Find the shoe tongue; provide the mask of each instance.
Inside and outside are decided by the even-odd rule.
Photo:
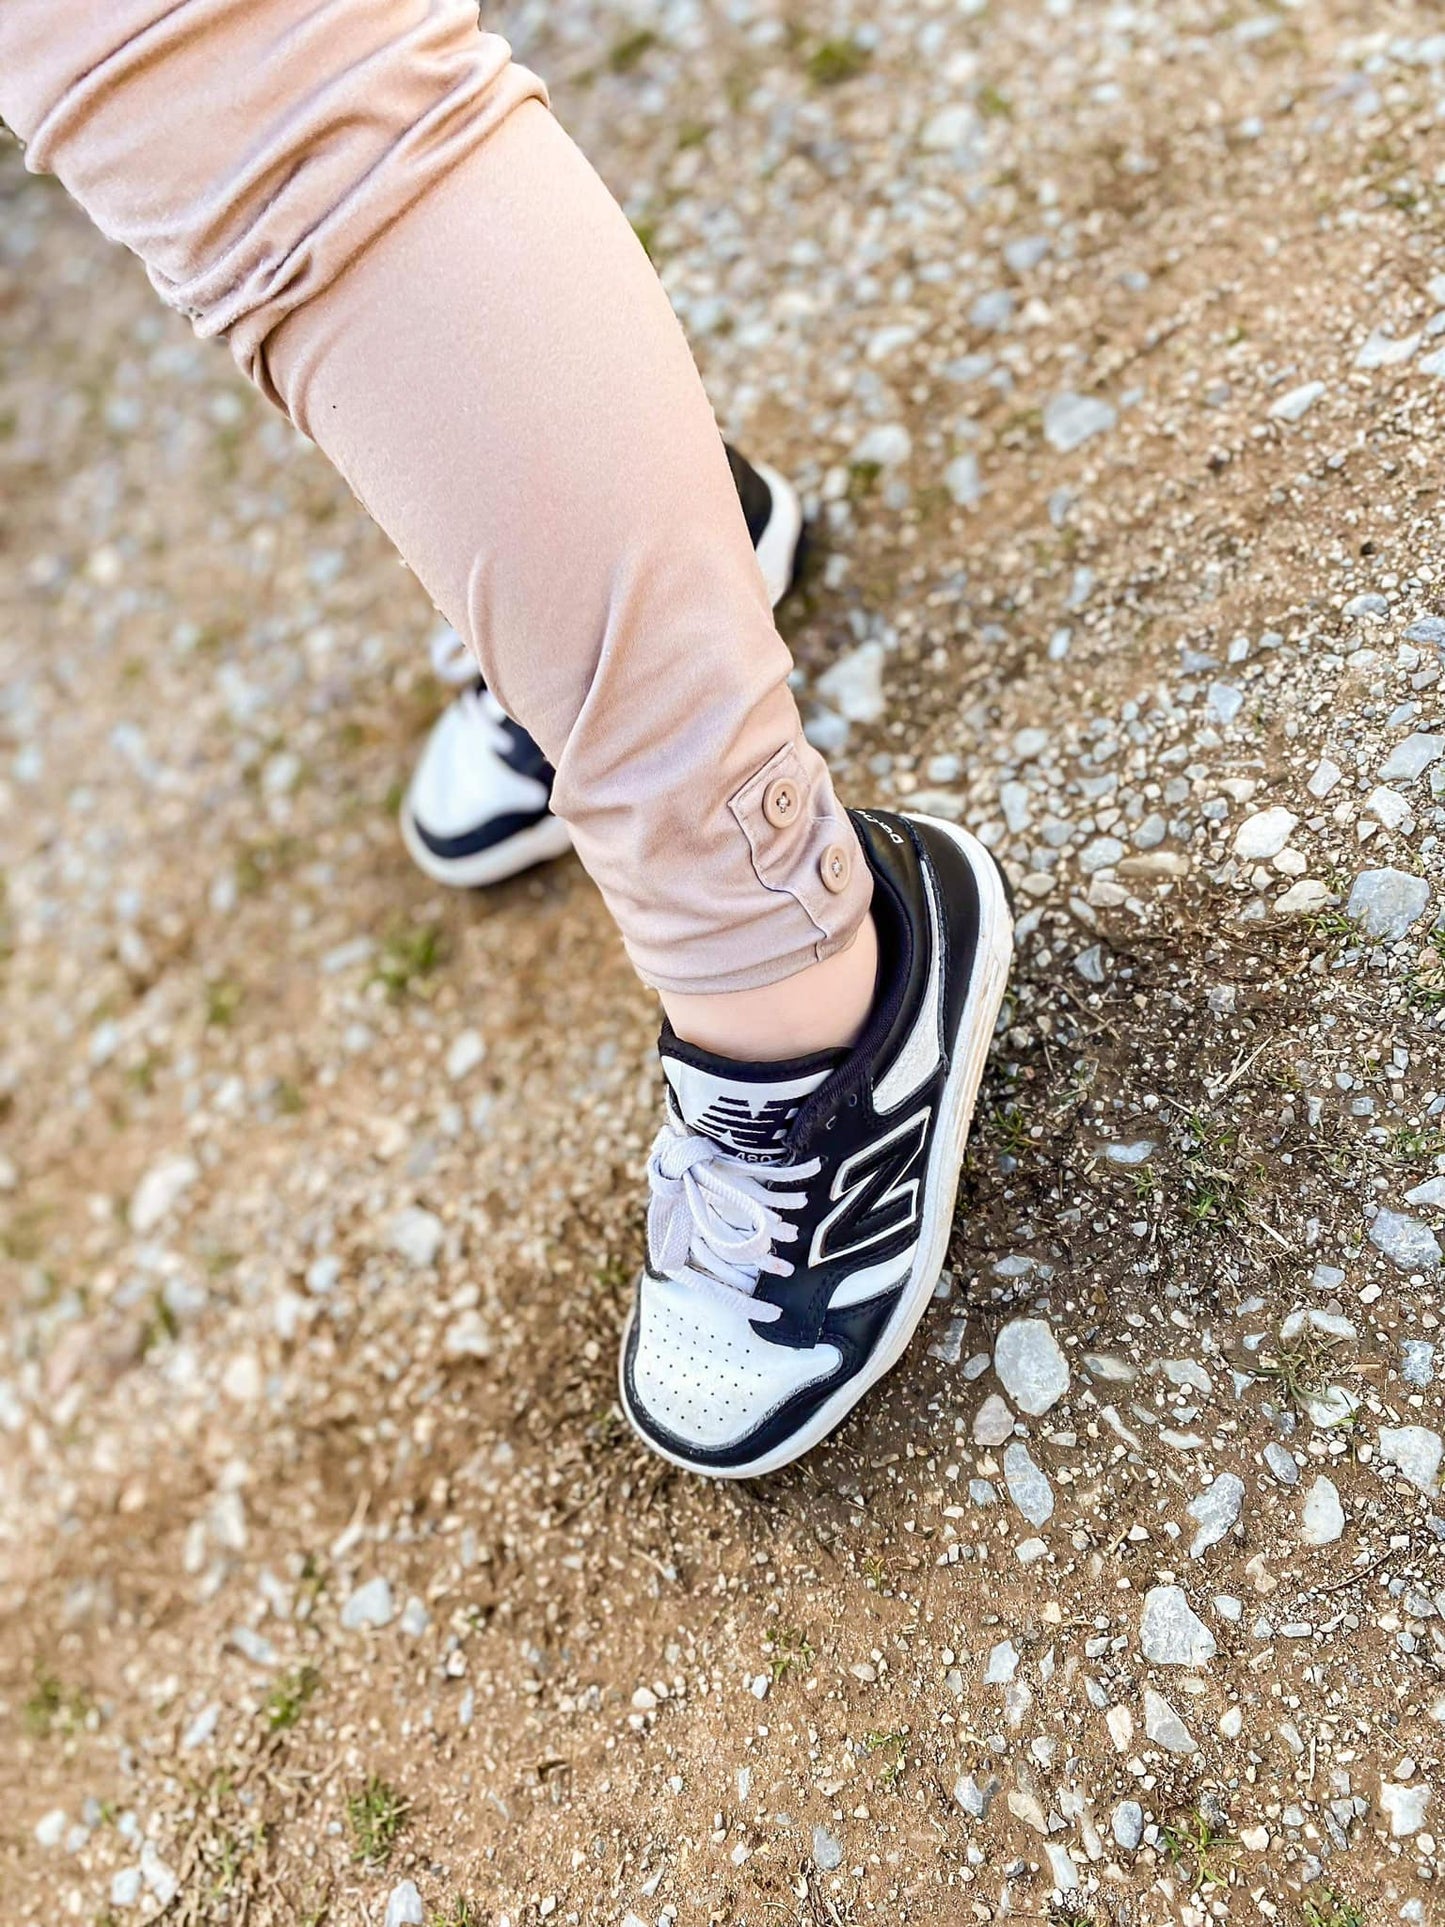
[[[659,1047],[664,1071],[683,1121],[689,1129],[714,1140],[734,1155],[754,1162],[776,1162],[785,1154],[792,1120],[803,1103],[847,1057],[845,1050],[827,1051],[781,1063],[750,1064],[717,1056],[687,1044],[665,1031]]]

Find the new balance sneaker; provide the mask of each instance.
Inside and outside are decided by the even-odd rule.
[[[549,812],[553,770],[527,732],[507,717],[478,674],[473,656],[453,630],[445,629],[432,644],[433,668],[441,681],[459,686],[459,693],[434,725],[402,804],[399,823],[405,845],[420,869],[439,882],[461,888],[493,884],[565,852],[571,843],[567,826]],[[802,507],[793,486],[767,465],[753,466],[729,447],[728,458],[764,579],[775,605],[795,580],[803,539]]]
[[[649,1158],[648,1254],[621,1349],[622,1408],[641,1439],[674,1464],[712,1476],[743,1478],[775,1471],[819,1443],[901,1357],[929,1302],[945,1261],[964,1146],[1007,978],[1013,925],[1000,873],[982,844],[958,826],[926,818],[860,811],[852,817],[875,881],[872,907],[881,950],[875,1009],[856,1047],[778,1063],[740,1064],[691,1047],[665,1027],[659,1046],[668,1088],[668,1117]]]

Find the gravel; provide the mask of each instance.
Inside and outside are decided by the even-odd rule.
[[[1211,1547],[1219,1543],[1240,1517],[1246,1493],[1244,1482],[1236,1474],[1224,1473],[1216,1477],[1207,1489],[1190,1502],[1186,1510],[1199,1528],[1190,1545],[1190,1558],[1198,1559]]]
[[[1006,1448],[1004,1455],[1004,1469],[1006,1485],[1013,1503],[1029,1524],[1040,1528],[1052,1517],[1055,1502],[1053,1489],[1048,1479],[1032,1458],[1026,1445],[1016,1442]]]
[[[1168,1752],[1179,1755],[1187,1755],[1198,1751],[1197,1745],[1184,1722],[1169,1701],[1152,1688],[1145,1687],[1143,1691],[1144,1722],[1147,1737]]]
[[[1182,1588],[1165,1585],[1151,1588],[1144,1598],[1140,1628],[1141,1643],[1145,1658],[1153,1664],[1199,1667],[1207,1664],[1217,1652],[1217,1643],[1209,1630],[1194,1612]]]
[[[1356,879],[1347,901],[1346,914],[1361,924],[1368,936],[1382,941],[1398,941],[1404,938],[1431,906],[1431,887],[1426,879],[1390,868],[1363,871]]]
[[[1070,1376],[1065,1356],[1049,1325],[1040,1319],[1013,1320],[1001,1330],[995,1343],[994,1368],[1013,1405],[1031,1416],[1042,1416],[1063,1398],[1069,1387]]]
[[[1113,428],[1118,420],[1117,409],[1103,398],[1067,391],[1051,397],[1045,406],[1043,419],[1044,433],[1051,446],[1060,453],[1070,453],[1096,436]]]
[[[1320,1475],[1311,1484],[1305,1496],[1302,1514],[1301,1540],[1305,1545],[1318,1547],[1338,1541],[1344,1531],[1345,1515],[1337,1487],[1327,1476]]]
[[[384,1919],[384,1927],[423,1927],[425,1912],[421,1896],[414,1882],[407,1878],[395,1886],[388,1896]]]
[[[349,1631],[380,1629],[390,1624],[396,1613],[391,1586],[384,1577],[378,1576],[363,1583],[352,1591],[343,1605],[340,1617],[343,1628]]]
[[[1442,1251],[1438,1239],[1427,1225],[1407,1215],[1382,1207],[1376,1214],[1369,1228],[1370,1241],[1403,1272],[1437,1269],[1441,1263]]]

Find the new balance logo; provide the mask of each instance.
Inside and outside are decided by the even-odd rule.
[[[785,1098],[764,1101],[755,1111],[743,1098],[719,1096],[698,1119],[695,1129],[743,1153],[775,1153],[786,1138],[787,1129],[798,1108],[796,1102]]]
[[[919,1219],[919,1193],[923,1179],[922,1154],[926,1145],[932,1109],[928,1106],[843,1162],[837,1170],[829,1194],[835,1205],[814,1232],[808,1263],[812,1266],[848,1257],[909,1229]]]

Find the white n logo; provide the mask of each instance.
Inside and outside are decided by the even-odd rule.
[[[927,1138],[932,1106],[928,1106],[843,1162],[836,1173],[829,1194],[835,1206],[817,1227],[809,1250],[809,1267],[850,1256],[907,1229],[917,1221],[922,1171],[915,1171]]]

